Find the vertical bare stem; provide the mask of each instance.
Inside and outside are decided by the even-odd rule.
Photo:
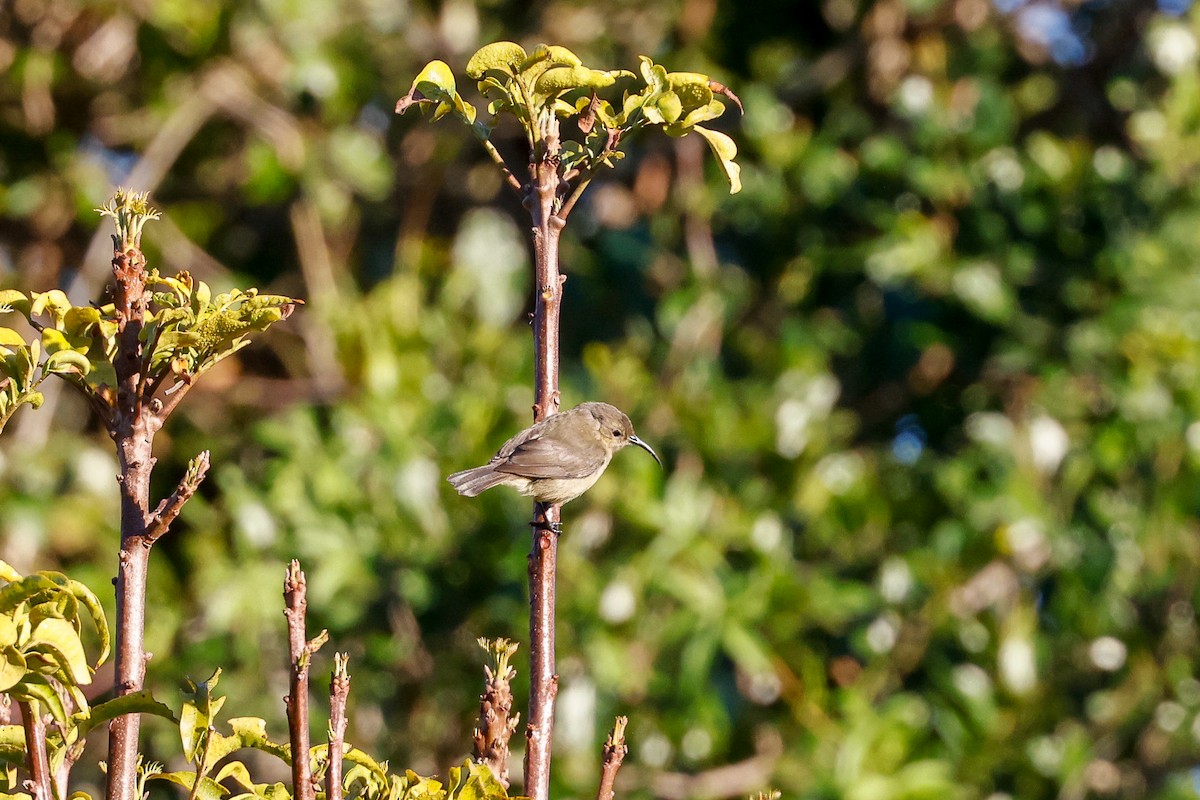
[[[19,704],[22,716],[31,778],[28,787],[35,800],[52,800],[51,779],[46,746],[46,725],[37,703],[21,702]]]
[[[298,800],[315,800],[315,788],[313,784],[309,756],[311,745],[309,726],[309,669],[312,655],[328,639],[325,631],[311,641],[306,640],[306,580],[297,560],[291,560],[286,574],[284,591],[285,611],[288,626],[289,654],[291,665],[290,693],[285,699],[289,728],[292,758],[293,796]]]
[[[597,794],[597,800],[613,800],[616,775],[628,751],[624,733],[629,718],[622,716],[618,716],[604,747],[601,777]]]
[[[342,773],[345,735],[347,726],[346,715],[346,708],[350,685],[350,677],[348,671],[348,654],[335,654],[335,665],[330,686],[330,708],[328,756],[329,760],[326,776],[326,800],[342,800]]]
[[[117,352],[114,364],[117,381],[116,406],[107,422],[118,453],[121,506],[121,539],[116,587],[117,623],[115,657],[116,695],[121,696],[143,689],[147,655],[144,644],[146,583],[150,546],[146,533],[150,519],[149,490],[153,467],[152,438],[160,422],[143,407],[141,390],[143,364],[141,334],[146,307],[145,286],[145,258],[140,249],[140,225],[131,206],[119,210],[126,215],[117,217],[119,235],[113,237],[115,254],[113,259],[114,299],[118,317]],[[117,717],[110,725],[107,797],[111,800],[134,800],[140,716],[134,714]]]
[[[559,680],[555,672],[555,581],[558,529],[561,509],[556,505],[535,503],[532,548],[529,558],[530,602],[531,695],[526,733],[525,793],[534,800],[548,800],[554,703]],[[557,121],[551,112],[541,122],[539,148],[534,152],[530,167],[532,180],[531,212],[533,219],[536,300],[534,316],[535,355],[535,422],[557,413],[559,406],[559,315],[564,277],[559,272],[558,245],[564,221],[553,212],[560,178],[558,172],[560,146]]]

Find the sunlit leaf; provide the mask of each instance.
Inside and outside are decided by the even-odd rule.
[[[175,723],[179,721],[170,708],[154,699],[148,689],[108,700],[92,706],[86,714],[75,714],[72,718],[73,724],[77,727],[80,736],[86,735],[89,731],[122,715],[130,713],[150,714]]]
[[[0,347],[26,347],[26,340],[16,331],[12,329],[4,327],[0,327]]]
[[[264,719],[249,717],[238,717],[229,719],[229,725],[235,735],[240,741],[243,747],[251,747],[272,754],[290,764],[290,746],[271,741],[266,732],[266,723]]]
[[[542,96],[551,97],[564,92],[576,89],[596,89],[612,85],[614,79],[606,72],[588,69],[580,66],[571,67],[554,67],[547,70],[536,80],[534,87],[535,93]]]
[[[735,194],[741,190],[740,167],[734,160],[737,154],[737,146],[730,137],[723,133],[697,125],[692,129],[704,137],[725,172],[730,185],[730,194]]]
[[[511,75],[515,75],[527,57],[525,50],[519,45],[506,41],[500,41],[486,45],[478,50],[467,63],[465,73],[470,77],[478,79],[486,72],[490,70],[495,70]]]
[[[65,728],[70,722],[61,698],[55,688],[44,676],[31,673],[27,673],[24,679],[6,691],[15,699],[23,701],[40,703],[43,709],[51,714],[56,722]]]
[[[192,771],[179,771],[158,773],[148,776],[148,780],[155,781],[164,781],[176,784],[183,787],[191,792],[196,781],[196,774]],[[193,795],[200,800],[220,800],[229,792],[209,777],[202,777]]]
[[[60,658],[62,665],[68,670],[63,681],[81,685],[85,685],[91,682],[91,673],[79,634],[72,622],[65,619],[47,618],[36,624],[32,631],[27,647],[31,649],[42,647],[51,647]]]
[[[70,374],[85,375],[91,371],[91,364],[86,355],[73,350],[60,350],[50,355],[45,366],[46,372],[57,374]]]
[[[73,306],[64,315],[64,331],[69,338],[78,337],[89,333],[92,326],[99,324],[101,320],[100,310],[91,306]]]
[[[24,679],[28,671],[25,657],[16,647],[7,646],[0,650],[0,692],[7,691]]]
[[[11,565],[0,559],[0,580],[10,583],[21,579],[22,575],[14,569]]]
[[[0,313],[14,311],[22,314],[28,316],[31,308],[31,304],[29,298],[21,292],[13,289],[4,289],[0,291]]]
[[[440,109],[435,117],[457,107],[463,115],[470,115],[469,123],[474,121],[474,109],[464,102],[457,93],[454,75],[449,66],[440,60],[435,60],[428,63],[414,80],[408,94],[399,100],[395,109],[397,113],[402,113],[415,104],[432,103]]]
[[[34,574],[9,583],[0,589],[0,613],[13,610],[18,605],[27,601],[41,594],[53,593],[57,588],[57,584],[46,576]]]
[[[228,778],[230,778],[243,787],[251,791],[255,790],[256,786],[247,767],[240,761],[233,760],[225,763],[213,778],[213,780],[219,783]]]
[[[556,66],[575,67],[582,66],[582,61],[571,51],[564,47],[554,45],[538,44],[519,67],[523,76],[533,80],[545,70]]]
[[[63,332],[57,329],[47,328],[41,332],[41,341],[43,350],[48,354],[54,354],[61,351],[71,349],[71,345]]]
[[[55,328],[61,329],[65,315],[72,306],[64,292],[58,289],[53,289],[47,292],[39,293],[35,292],[31,294],[32,300],[30,311],[30,317],[48,314],[52,318]]]
[[[713,93],[709,85],[709,80],[707,76],[696,73],[677,73],[668,73],[667,78],[672,91],[678,96],[684,110],[689,111],[706,106],[713,101]]]

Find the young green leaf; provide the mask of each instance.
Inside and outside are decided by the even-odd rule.
[[[735,161],[737,153],[736,143],[730,137],[723,133],[697,125],[691,129],[702,135],[708,143],[712,151],[717,158],[725,172],[730,185],[730,194],[736,194],[741,190],[740,167]]]
[[[44,368],[47,373],[58,374],[73,374],[83,376],[87,375],[91,370],[91,363],[85,355],[74,350],[59,350],[51,354],[46,363]]]
[[[148,780],[158,780],[176,784],[192,792],[193,788],[196,784],[196,772],[190,771],[164,772],[148,776]],[[202,777],[198,786],[192,794],[198,800],[221,800],[228,793],[223,787],[210,778]]]
[[[212,779],[219,783],[228,778],[232,779],[242,787],[254,792],[256,788],[248,769],[242,762],[234,760],[224,764],[218,772]]]
[[[0,313],[5,313],[13,311],[18,312],[28,317],[30,311],[31,305],[29,298],[19,291],[11,289],[0,290]]]
[[[0,692],[6,692],[21,682],[25,677],[28,671],[27,663],[22,652],[12,645],[0,649]]]
[[[53,717],[55,721],[64,728],[68,726],[69,720],[64,704],[56,689],[45,676],[40,675],[29,672],[18,684],[7,690],[8,694],[19,701],[23,701],[40,703]]]
[[[61,681],[78,685],[88,685],[91,681],[91,673],[78,630],[69,620],[57,618],[48,618],[38,622],[32,631],[26,647],[26,655],[31,651],[42,651],[53,657],[64,671],[54,676]]]
[[[552,97],[565,92],[578,89],[598,89],[610,86],[614,83],[614,79],[609,73],[580,66],[556,67],[546,70],[536,81],[534,87],[535,94],[546,97]]]
[[[582,66],[582,61],[572,52],[567,48],[555,45],[538,44],[519,67],[521,78],[531,85],[545,71],[553,67],[577,67]]]
[[[260,718],[248,717],[238,717],[229,719],[229,724],[234,736],[238,738],[242,747],[250,747],[276,756],[288,763],[291,758],[289,746],[271,741],[266,732],[266,721]]]
[[[177,724],[179,720],[168,706],[154,699],[148,690],[138,692],[111,699],[93,706],[86,712],[78,712],[72,716],[72,721],[80,737],[84,736],[93,729],[125,714],[133,713],[150,714]]]
[[[465,72],[470,77],[476,79],[482,78],[487,71],[497,71],[512,76],[516,75],[527,56],[525,50],[518,44],[506,41],[502,41],[486,45],[478,50],[468,61]]]
[[[26,343],[22,335],[15,330],[4,327],[0,327],[0,347],[12,348],[17,347],[26,348]]]
[[[469,124],[475,123],[476,109],[464,101],[457,92],[453,72],[445,62],[435,60],[428,63],[414,80],[408,94],[398,101],[395,109],[396,113],[404,113],[411,105],[435,106],[433,117],[435,121],[451,111],[456,111],[463,120]]]
[[[43,314],[49,314],[53,321],[55,327],[61,329],[66,312],[72,307],[65,293],[57,288],[43,293],[32,292],[33,301],[29,312],[31,317]]]

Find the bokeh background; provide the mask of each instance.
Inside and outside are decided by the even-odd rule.
[[[327,675],[334,647],[351,653],[351,740],[398,767],[438,773],[468,754],[481,677],[478,635],[526,638],[527,501],[508,492],[461,500],[441,478],[482,460],[531,417],[530,253],[523,213],[463,126],[391,114],[419,67],[437,57],[460,69],[478,45],[497,39],[565,44],[596,68],[636,67],[638,54],[727,83],[747,106],[717,123],[739,143],[745,191],[732,197],[701,139],[643,135],[573,215],[564,244],[563,402],[603,399],[624,408],[667,463],[622,453],[597,488],[568,508],[560,558],[560,674],[555,797],[592,796],[603,736],[615,713],[632,716],[621,794],[632,798],[737,797],[772,785],[797,798],[1195,798],[1200,777],[1200,523],[1200,83],[1197,11],[1188,0],[825,0],[821,2],[394,0],[155,1],[13,0],[0,7],[0,285],[38,291],[64,286],[77,304],[101,296],[109,256],[108,229],[93,212],[117,183],[151,191],[165,218],[146,229],[151,263],[223,286],[254,286],[307,299],[301,313],[205,378],[159,440],[158,493],[167,494],[190,456],[210,447],[215,469],[152,560],[149,683],[173,705],[182,679],[225,668],[226,713],[265,716],[284,739],[285,648],[280,596],[285,559],[301,557],[310,581],[310,627],[332,633],[315,669]],[[110,446],[77,397],[54,391],[42,410],[24,410],[0,443],[0,556],[20,569],[67,568],[111,600],[118,510]],[[169,758],[173,731],[150,721],[148,751]],[[500,148],[519,161],[517,131],[500,132]]]

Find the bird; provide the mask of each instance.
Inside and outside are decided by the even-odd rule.
[[[505,443],[487,464],[452,474],[447,479],[462,496],[473,497],[495,486],[507,485],[543,504],[563,504],[580,496],[593,486],[608,466],[614,453],[630,444],[643,448],[662,466],[661,460],[651,446],[636,436],[628,416],[612,405],[601,402],[585,402],[567,411],[554,414],[516,434]]]

